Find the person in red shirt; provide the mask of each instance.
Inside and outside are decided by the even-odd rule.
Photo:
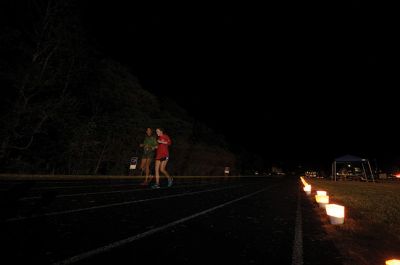
[[[156,183],[151,187],[154,188],[158,188],[160,187],[159,180],[159,172],[161,171],[168,179],[168,187],[172,187],[173,179],[166,170],[166,166],[169,158],[169,152],[168,148],[170,144],[171,146],[171,141],[168,135],[163,132],[165,131],[161,128],[157,128],[156,131],[158,137],[157,141],[158,145],[156,153],[155,170]]]

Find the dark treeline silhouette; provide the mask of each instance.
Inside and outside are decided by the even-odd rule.
[[[0,34],[0,86],[0,171],[10,173],[73,174],[127,174],[130,156],[139,155],[139,145],[142,141],[146,127],[163,127],[172,138],[171,157],[169,168],[173,175],[222,175],[225,166],[230,166],[232,174],[238,174],[238,159],[230,150],[224,138],[203,124],[194,120],[180,107],[171,100],[157,97],[141,87],[137,79],[128,68],[100,53],[89,44],[81,22],[79,1],[11,1],[3,4],[2,27]]]

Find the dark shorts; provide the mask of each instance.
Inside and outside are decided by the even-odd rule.
[[[157,160],[162,161],[168,161],[169,157],[164,157],[160,158],[155,159]]]
[[[154,152],[144,152],[142,156],[142,159],[153,159],[155,154]]]

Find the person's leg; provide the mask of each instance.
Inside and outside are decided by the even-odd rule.
[[[141,166],[140,164],[141,172],[142,172],[141,175],[143,176],[144,171],[145,173],[146,166],[148,159],[148,158],[143,157],[141,161]],[[145,178],[141,184],[142,185],[146,185],[147,183],[147,176],[146,174]]]
[[[156,160],[155,163],[155,171],[156,185],[159,185],[159,174],[161,161],[160,160]]]
[[[141,176],[143,176],[143,171],[144,173],[146,161],[147,159],[143,157],[141,161],[140,168],[141,172]]]
[[[155,171],[155,160],[153,157],[151,160],[150,158],[149,173],[149,182],[150,182],[154,179]]]
[[[166,166],[168,162],[168,160],[165,160],[161,162],[161,166],[159,167],[162,169],[160,169],[163,174],[168,178],[168,186],[170,187],[172,184],[173,180],[172,178],[166,170]]]
[[[162,161],[160,167],[160,171],[168,178],[170,178],[170,176],[168,172],[166,170],[166,166],[168,161],[167,160],[163,160],[165,161]]]
[[[146,175],[145,182],[147,183],[149,182],[150,168],[151,159],[149,157],[146,161],[145,165],[145,169]]]

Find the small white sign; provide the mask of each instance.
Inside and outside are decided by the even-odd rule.
[[[225,172],[224,170],[225,174],[229,174],[230,170],[230,168],[229,167],[225,167]]]
[[[138,157],[132,157],[131,160],[129,169],[136,169],[138,160]]]

